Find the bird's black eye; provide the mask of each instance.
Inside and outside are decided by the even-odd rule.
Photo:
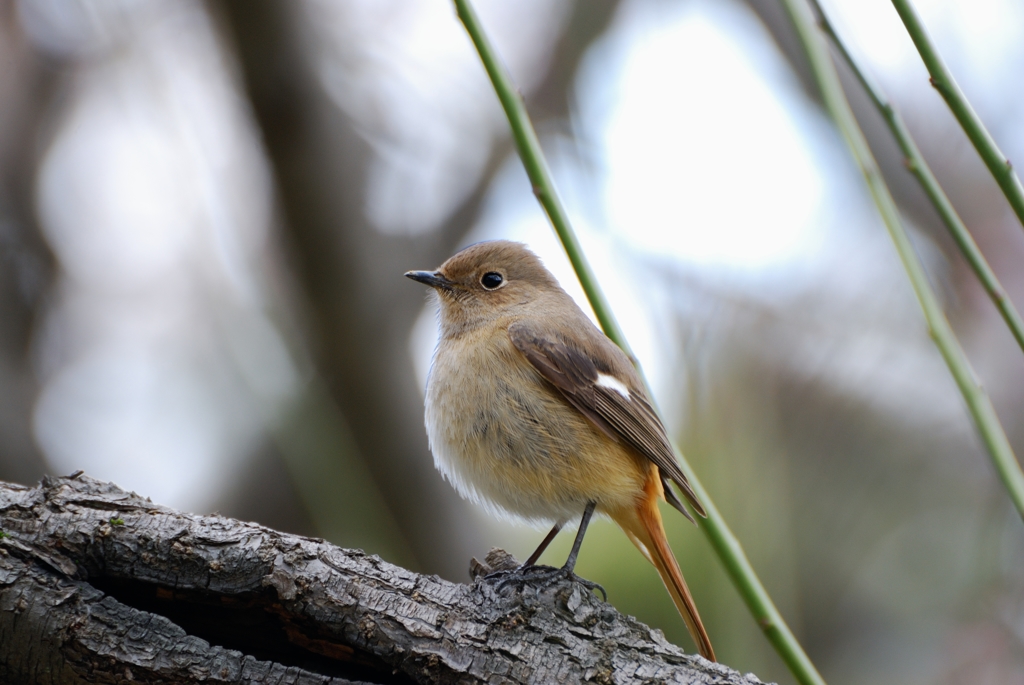
[[[502,275],[496,272],[486,272],[481,278],[481,285],[488,290],[492,290],[497,288],[502,285],[504,279],[503,279]]]

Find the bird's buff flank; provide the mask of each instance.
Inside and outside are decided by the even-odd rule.
[[[693,521],[672,487],[673,483],[700,516],[704,511],[676,462],[664,428],[637,373],[624,353],[591,322],[531,251],[518,242],[496,241],[475,244],[454,255],[435,271],[411,271],[404,275],[434,288],[439,299],[440,340],[433,359],[426,390],[426,427],[436,466],[464,496],[498,514],[555,526],[525,565],[532,565],[564,524],[583,514],[579,532],[565,569],[571,573],[588,520],[595,510],[611,517],[657,569],[703,657],[715,660],[712,646],[664,532],[657,503],[662,497]]]

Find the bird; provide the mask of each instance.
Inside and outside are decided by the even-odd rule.
[[[580,516],[580,526],[563,571],[572,575],[586,529],[594,512],[611,518],[657,570],[701,655],[714,662],[714,649],[665,534],[658,503],[663,498],[692,522],[696,522],[671,486],[675,486],[700,517],[707,514],[675,458],[665,428],[637,371],[627,355],[591,321],[531,250],[520,242],[496,240],[476,243],[458,252],[433,271],[408,271],[404,276],[431,287],[438,303],[439,337],[428,376],[425,395],[425,425],[435,466],[464,498],[479,504],[497,516],[553,527],[522,568],[533,566],[564,525]]]

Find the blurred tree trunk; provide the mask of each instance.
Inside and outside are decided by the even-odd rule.
[[[45,465],[32,435],[32,412],[39,389],[31,352],[34,329],[53,275],[53,259],[40,233],[34,210],[34,179],[41,146],[41,130],[48,120],[47,113],[56,74],[46,66],[18,27],[14,1],[0,0],[0,479],[26,483],[35,482],[44,473]]]
[[[466,201],[436,231],[414,236],[386,235],[372,227],[362,211],[372,149],[319,85],[306,46],[300,45],[299,7],[279,0],[229,0],[220,6],[237,44],[248,92],[275,172],[293,264],[308,301],[318,368],[350,425],[358,448],[411,546],[421,569],[440,573],[450,578],[464,576],[466,559],[483,545],[469,509],[434,472],[422,425],[422,398],[409,352],[409,333],[423,302],[423,292],[407,283],[396,263],[407,269],[434,267],[455,251],[473,224],[494,173],[511,148],[506,140],[492,147],[489,163]],[[536,102],[529,104],[545,118],[563,118],[568,108],[567,92],[584,49],[603,31],[613,12],[615,2],[579,2]]]

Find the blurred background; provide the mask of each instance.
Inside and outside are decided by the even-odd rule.
[[[500,237],[526,241],[576,296],[581,293],[512,150],[505,121],[470,43],[446,0],[0,0],[0,479],[26,483],[80,469],[176,508],[229,515],[363,549],[413,569],[465,582],[469,559],[499,545],[524,558],[544,533],[493,520],[458,498],[433,468],[422,423],[422,392],[436,333],[423,288],[401,277],[405,270],[431,268],[468,242]],[[786,12],[773,0],[478,0],[478,11],[524,94],[585,249],[677,437],[784,614],[829,683],[1024,683],[1024,531],[982,448],[857,171],[822,109]],[[956,206],[1018,306],[1024,306],[1024,232],[937,94],[887,0],[833,0],[825,5],[855,53],[893,97]],[[848,90],[950,318],[1018,451],[1024,454],[1024,357],[946,235],[869,102],[841,67]],[[918,0],[914,2],[966,93],[1010,159],[1024,158],[1024,6],[1017,0]],[[722,662],[767,680],[793,682],[745,609],[699,531],[668,511],[669,533]],[[587,537],[577,571],[607,587],[612,603],[693,648],[656,574],[613,525],[599,521]],[[573,536],[564,533],[543,560],[561,565]]]

